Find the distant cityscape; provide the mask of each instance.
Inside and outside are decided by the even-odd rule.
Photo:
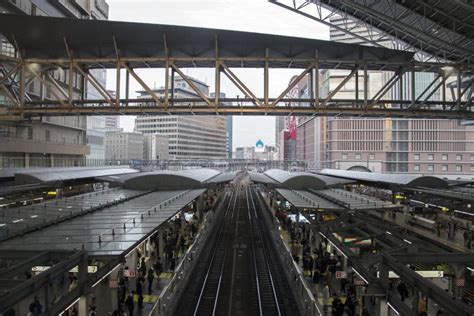
[[[0,168],[89,166],[118,163],[127,163],[133,160],[155,161],[181,159],[234,159],[304,161],[310,170],[320,170],[326,168],[379,172],[448,175],[452,176],[473,174],[474,170],[474,125],[455,120],[421,119],[315,117],[297,117],[291,116],[275,118],[275,142],[264,146],[261,150],[256,150],[255,146],[233,148],[233,125],[232,116],[205,116],[141,115],[136,118],[133,132],[124,132],[120,127],[119,116],[88,116],[46,117],[14,124],[0,123]],[[67,5],[63,2],[22,1],[20,6],[8,1],[0,3],[0,11],[9,13],[103,20],[108,19],[108,4],[103,0],[89,1]],[[199,98],[196,88],[205,96],[213,97],[210,87],[198,78],[176,76],[168,92],[163,86],[152,90],[159,97],[164,97],[166,92],[178,98]],[[106,86],[106,70],[93,70],[89,75],[98,83],[93,86],[82,80],[80,74],[74,73],[74,93],[89,99],[99,99],[101,94],[108,94],[113,100],[115,92],[96,88]],[[348,73],[344,70],[323,70],[318,73],[320,85],[319,95],[324,98],[334,90]],[[335,14],[331,19],[330,40],[339,42],[360,44],[360,40],[349,35],[337,28],[338,23],[346,23]],[[372,97],[389,79],[389,73],[382,71],[369,71],[367,96]],[[288,96],[298,98],[310,98],[312,78],[308,75],[289,91]],[[51,98],[51,91],[43,86],[39,80],[33,79],[26,87],[30,96],[41,99]],[[336,93],[335,98],[345,99],[354,95],[356,78],[352,78]],[[58,69],[48,73],[60,85],[66,86],[70,75],[67,70]],[[433,78],[434,73],[419,73],[415,90],[418,95]],[[10,43],[2,39],[0,53],[9,56],[14,50]],[[407,76],[403,78],[404,93],[411,94],[411,78]],[[353,29],[364,37],[369,30],[354,23]],[[387,94],[398,99],[398,88],[396,83]],[[439,89],[431,96],[431,100],[439,100],[443,92]],[[140,98],[151,98],[147,91],[136,91]],[[358,92],[361,99],[366,91],[361,88]]]

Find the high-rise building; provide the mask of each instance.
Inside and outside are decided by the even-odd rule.
[[[146,134],[155,133],[166,135],[169,140],[169,149],[170,159],[201,159],[212,158],[223,159],[227,158],[227,120],[225,116],[187,116],[139,115],[135,121],[135,131]],[[199,98],[198,94],[194,92],[185,80],[177,76],[174,83],[174,94],[175,98]],[[209,88],[207,84],[194,78],[188,77],[203,94],[209,96]],[[164,96],[165,89],[163,87],[153,90],[160,97]],[[147,91],[138,91],[140,97],[144,98],[149,97]],[[171,96],[171,89],[169,93]]]
[[[31,121],[15,122],[15,124],[0,123],[0,168],[29,167],[71,166],[86,165],[86,160],[105,159],[105,154],[103,142],[105,127],[102,117],[68,116],[70,117],[48,117],[35,119]],[[108,19],[108,6],[105,0],[36,1],[32,0],[22,0],[20,1],[0,1],[0,12],[27,15],[34,15],[88,19]],[[39,80],[33,80],[25,87],[28,94],[27,99],[35,100],[53,98],[51,91],[45,87]],[[88,86],[83,87],[78,73],[72,73],[78,79],[74,81],[73,92],[77,98],[85,90],[87,98],[94,98],[94,89]],[[58,81],[60,85],[68,86],[69,70],[55,70],[45,72]],[[0,53],[6,55],[14,55],[15,51],[12,44],[0,36]],[[93,70],[92,73],[99,81],[105,85],[105,70]],[[0,100],[2,96],[0,91]]]
[[[107,132],[105,138],[105,157],[107,161],[112,162],[127,162],[131,160],[142,160],[144,157],[144,135],[140,133],[122,132]]]
[[[226,124],[227,123],[226,129],[227,129],[226,133],[227,141],[226,148],[227,146],[227,158],[230,159],[232,158],[233,144],[233,116],[229,115],[228,115],[226,119],[227,120]]]
[[[417,173],[448,175],[468,174],[474,172],[474,130],[474,126],[466,126],[455,120],[428,119],[366,118],[340,117],[330,118],[305,118],[300,121],[298,127],[298,159],[306,160],[310,169],[334,168],[339,169],[366,170],[382,172]],[[348,72],[341,70],[321,71],[320,78],[321,86],[320,94],[323,98],[337,87]],[[369,71],[368,97],[372,97],[384,84],[391,74],[380,71]],[[432,73],[417,73],[415,92],[418,96],[434,78]],[[353,98],[355,93],[355,79],[351,78],[334,97],[336,99]],[[330,33],[331,40],[348,43],[359,43],[359,39],[354,38],[331,26]],[[411,94],[411,77],[405,76],[403,80],[405,98]],[[362,36],[369,35],[363,25],[354,23],[355,31]],[[400,98],[397,85],[385,97]],[[330,20],[335,25],[343,22],[337,15]],[[430,99],[438,100],[441,93],[437,91]],[[359,99],[363,98],[363,85],[361,85]],[[363,81],[361,76],[359,82]]]
[[[149,161],[168,160],[169,158],[169,140],[167,136],[155,133],[156,134],[144,134],[144,159]]]

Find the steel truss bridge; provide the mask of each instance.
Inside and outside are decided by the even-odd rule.
[[[188,115],[286,115],[408,117],[473,119],[472,98],[474,68],[469,62],[417,62],[412,52],[291,37],[187,27],[118,22],[4,15],[0,21],[0,31],[17,53],[0,56],[0,120],[19,120],[35,116],[175,114]],[[215,97],[206,96],[184,73],[185,68],[212,68],[215,75]],[[277,96],[270,96],[271,69],[300,69],[300,74]],[[263,96],[257,95],[236,73],[236,68],[257,68],[262,70]],[[159,96],[137,72],[137,69],[164,69],[164,94]],[[325,95],[321,94],[322,70],[343,69],[348,73],[334,89]],[[116,92],[113,96],[90,71],[96,69],[116,69]],[[371,70],[383,70],[392,75],[377,93],[368,96],[368,75]],[[199,97],[193,98],[175,97],[174,76],[181,76]],[[222,76],[227,77],[243,94],[244,98],[220,98]],[[287,94],[308,75],[310,86],[308,97],[294,98]],[[421,94],[416,94],[417,73],[434,73],[434,80],[425,87]],[[355,82],[353,98],[340,100],[334,97],[353,78]],[[129,97],[131,76],[148,94],[147,98]],[[87,99],[85,93],[89,87],[96,89],[102,98],[94,100]],[[395,89],[400,96],[406,95],[407,84],[411,87],[411,95],[405,99],[393,99],[389,94]],[[66,80],[56,79],[53,72],[59,69],[65,70]],[[39,93],[32,93],[29,88],[33,81],[40,82]],[[433,101],[432,96],[441,89],[440,101]],[[447,85],[451,80],[451,93],[446,93]]]

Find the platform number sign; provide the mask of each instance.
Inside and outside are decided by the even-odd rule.
[[[347,278],[347,273],[344,271],[336,271],[335,275],[336,279],[343,279]]]

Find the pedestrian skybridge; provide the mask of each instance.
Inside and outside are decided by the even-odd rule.
[[[277,115],[431,117],[442,118],[474,118],[471,101],[472,85],[458,86],[451,94],[435,101],[432,97],[455,73],[459,81],[472,75],[473,71],[471,64],[456,65],[416,62],[411,52],[303,38],[192,27],[92,20],[10,15],[2,14],[0,21],[0,32],[17,52],[9,55],[0,55],[0,92],[4,98],[0,98],[0,119],[20,119],[33,116],[76,115],[103,115],[176,114],[181,115],[208,114]],[[215,75],[215,97],[205,96],[185,74],[184,68],[212,68]],[[64,82],[56,79],[53,71],[60,69],[79,74],[85,87],[92,87],[98,91],[99,99],[84,99],[74,92],[77,86],[72,75]],[[320,75],[322,70],[347,69],[347,74],[329,94],[321,95]],[[272,94],[273,69],[296,69],[300,74],[280,93]],[[159,95],[135,71],[142,68],[163,69],[164,95]],[[236,68],[255,68],[263,70],[260,77],[264,92],[260,95],[234,72]],[[94,69],[116,69],[116,93],[114,97],[90,72]],[[369,97],[368,74],[370,70],[384,71],[391,77],[379,90]],[[181,76],[196,94],[195,98],[180,98],[175,95],[174,76]],[[243,97],[221,97],[221,77],[225,77],[237,87]],[[26,86],[36,79],[51,97],[41,98],[27,91]],[[308,96],[290,96],[289,92],[309,75]],[[353,95],[343,100],[334,97],[351,79],[355,79]],[[130,97],[130,80],[137,82],[149,96],[143,98]],[[433,73],[433,80],[428,83],[417,82],[418,73]],[[409,75],[413,92],[419,84],[421,93],[406,93],[404,81]],[[392,99],[389,92],[398,85],[397,95],[406,96],[401,99]]]

